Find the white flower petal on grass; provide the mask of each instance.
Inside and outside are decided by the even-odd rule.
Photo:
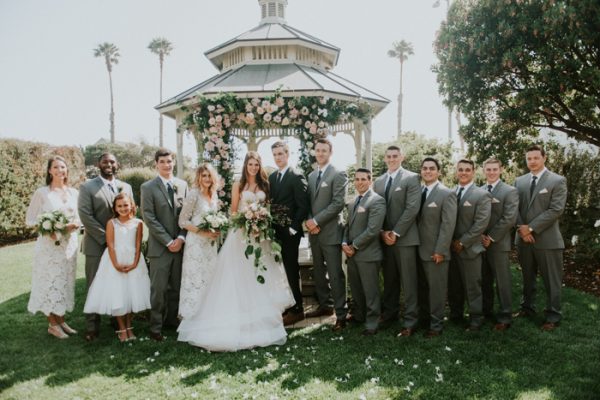
[[[115,356],[111,354],[110,357],[110,359],[114,359],[115,357]]]
[[[461,364],[461,361],[457,359],[455,363],[456,365]]]
[[[453,351],[452,350],[450,347],[446,346],[445,345],[445,350],[451,352],[449,351]]]
[[[596,228],[600,227],[600,219],[599,219],[595,221],[594,226]]]
[[[576,246],[578,242],[578,235],[573,235],[571,239],[571,242],[572,246]]]
[[[427,364],[431,364],[431,360],[429,359],[427,359],[426,362]]]
[[[413,364],[412,368],[413,366],[413,369],[417,369],[419,367],[418,364]]]
[[[154,356],[159,356],[160,354],[159,350],[158,352],[157,350],[154,354]]]

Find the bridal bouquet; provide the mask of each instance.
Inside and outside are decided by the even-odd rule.
[[[48,212],[41,214],[38,218],[37,230],[40,235],[45,236],[50,236],[54,234],[56,238],[55,245],[59,247],[61,238],[69,234],[67,227],[69,220],[67,217],[62,211],[56,210],[57,211]]]
[[[260,271],[266,271],[266,267],[262,259],[262,251],[261,243],[264,241],[269,241],[271,253],[277,263],[281,261],[281,247],[275,240],[275,231],[272,226],[273,220],[269,207],[263,204],[257,203],[250,203],[245,210],[234,215],[231,220],[233,226],[243,230],[245,234],[247,246],[245,252],[246,259],[253,254],[254,258],[254,265],[259,272],[257,276],[257,281],[261,284],[265,282],[264,278]]]
[[[228,218],[226,214],[220,211],[210,211],[202,216],[202,218],[200,222],[197,226],[198,229],[214,233],[218,231],[221,232],[226,232],[229,226],[229,222]],[[210,243],[214,246],[215,240]]]

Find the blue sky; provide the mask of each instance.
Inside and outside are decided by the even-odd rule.
[[[175,49],[165,62],[164,97],[168,98],[214,75],[217,71],[204,56],[205,51],[257,25],[260,21],[258,0],[221,0],[217,1],[165,0],[0,0],[0,138],[10,137],[56,144],[88,145],[109,134],[109,95],[107,71],[102,60],[93,56],[92,49],[102,42],[112,42],[120,48],[121,57],[113,72],[117,140],[139,142],[142,138],[151,143],[158,143],[158,114],[153,108],[158,102],[158,58],[147,49],[148,42],[161,35],[173,42]],[[373,122],[374,142],[388,141],[395,137],[399,70],[399,62],[386,56],[393,41],[403,39],[413,43],[415,53],[404,65],[404,129],[443,139],[447,138],[447,113],[437,92],[437,85],[430,66],[436,62],[432,46],[436,30],[445,15],[445,3],[439,8],[432,8],[433,0],[289,0],[286,23],[337,46],[342,50],[335,72],[392,100],[388,106]],[[334,140],[334,163],[341,166],[352,163],[354,152],[349,136],[339,135]],[[174,123],[165,118],[166,145],[175,148]],[[187,140],[186,153],[193,154],[193,143]],[[268,142],[259,149],[266,157],[269,153]]]

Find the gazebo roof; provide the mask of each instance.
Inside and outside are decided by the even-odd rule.
[[[247,64],[235,69],[228,70],[209,79],[187,90],[164,102],[155,108],[162,113],[174,118],[180,102],[188,102],[193,103],[194,96],[199,95],[210,97],[227,92],[231,92],[241,97],[261,97],[272,94],[278,90],[285,96],[322,96],[352,101],[358,98],[370,102],[376,114],[380,111],[391,101],[351,81],[324,69],[293,63],[285,64]]]

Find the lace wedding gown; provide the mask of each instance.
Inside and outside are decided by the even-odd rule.
[[[68,311],[72,311],[74,306],[74,289],[75,285],[78,241],[77,234],[74,232],[60,240],[60,245],[56,246],[55,241],[48,236],[38,236],[35,246],[32,273],[32,287],[27,310],[32,313],[41,312],[47,316],[51,314],[62,316]],[[70,222],[79,223],[77,208],[78,191],[72,188],[62,191],[51,190],[47,185],[36,190],[26,213],[26,223],[30,226],[36,225],[38,216],[44,213],[60,210],[69,218]]]
[[[95,277],[89,289],[83,313],[90,314],[98,314],[120,316],[133,312],[138,312],[150,309],[150,281],[146,264],[143,256],[140,257],[137,267],[127,273],[117,271],[113,265],[107,248],[103,254]],[[135,257],[137,230],[140,224],[141,220],[134,218],[124,223],[114,218],[109,221],[114,227],[114,244],[117,261],[121,264],[132,264]]]
[[[202,300],[215,270],[218,247],[208,238],[188,231],[184,248],[182,267],[182,278],[180,292],[179,313],[182,318],[189,318],[193,316]],[[202,216],[209,212],[218,210],[218,200],[215,195],[209,202],[198,189],[194,188],[190,191],[185,199],[179,218],[179,224],[182,228],[188,224],[197,225],[201,222]]]
[[[257,273],[252,255],[249,259],[245,257],[246,240],[244,234],[241,230],[230,231],[217,257],[215,272],[212,280],[207,287],[206,293],[195,315],[182,321],[178,329],[179,335],[178,340],[213,351],[229,351],[285,344],[287,337],[280,314],[295,303],[282,264],[275,261],[270,252],[270,243],[262,243],[263,251],[262,259],[268,270],[262,273],[265,279],[265,284],[258,283],[256,277]],[[254,202],[265,202],[265,192],[260,191],[256,193],[244,191],[241,195],[239,212],[243,212],[248,205]]]

